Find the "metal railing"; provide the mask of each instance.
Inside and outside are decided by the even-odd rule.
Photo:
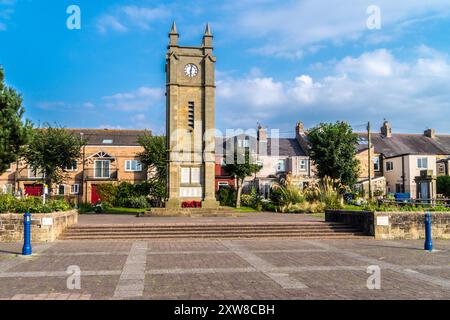
[[[446,207],[450,207],[450,198],[436,198],[430,199],[432,198],[426,199],[399,199],[395,200],[391,199],[381,199],[379,200],[379,204],[388,204],[402,206],[415,206],[434,207],[439,206]]]

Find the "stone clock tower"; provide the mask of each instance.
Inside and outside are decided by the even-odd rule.
[[[184,201],[201,201],[203,208],[213,208],[218,206],[215,196],[215,123],[215,79],[214,74],[216,58],[213,54],[213,37],[208,23],[206,27],[201,46],[195,47],[178,45],[179,35],[174,22],[169,35],[169,43],[166,58],[166,132],[168,152],[167,157],[167,188],[168,198],[166,202],[166,208],[180,208]]]

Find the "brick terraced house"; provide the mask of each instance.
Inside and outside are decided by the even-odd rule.
[[[78,202],[88,202],[95,203],[100,198],[96,192],[96,186],[103,183],[114,182],[129,182],[135,184],[143,182],[147,179],[147,172],[138,159],[138,154],[144,149],[136,142],[140,136],[151,133],[145,130],[73,129],[67,129],[77,135],[84,137],[88,142],[82,151],[82,158],[75,162],[70,168],[65,168],[68,176],[64,184],[52,186],[55,194],[74,199]],[[24,194],[36,196],[42,195],[43,189],[43,173],[28,167],[25,162],[20,161],[11,165],[10,169],[0,176],[0,192],[11,193],[19,191]]]
[[[314,180],[314,169],[307,155],[297,138],[282,138],[276,139],[268,137],[266,130],[259,124],[255,135],[249,134],[240,134],[227,139],[221,137],[216,139],[216,191],[221,187],[235,186],[235,182],[234,178],[228,175],[224,167],[226,158],[229,150],[233,150],[234,147],[240,149],[239,153],[246,149],[250,151],[257,163],[262,166],[261,170],[252,177],[247,177],[244,183],[244,190],[248,191],[252,186],[256,187],[263,196],[267,197],[271,186],[285,177],[289,173],[293,176],[293,181],[301,187],[306,186],[310,181]]]
[[[436,187],[435,176],[449,174],[450,152],[450,135],[437,135],[433,129],[425,130],[423,134],[400,134],[392,133],[392,128],[386,120],[378,133],[372,133],[371,138],[372,147],[370,151],[372,187],[373,191],[380,190],[382,194],[391,193],[409,193],[412,198],[428,199],[436,197]],[[369,160],[368,137],[367,133],[357,133],[359,137],[359,143],[357,147],[357,158],[360,162],[360,169],[357,187],[367,192],[368,188],[369,174],[368,166]],[[300,122],[297,126],[297,138],[304,150],[308,150],[308,143],[306,133],[303,129],[303,125]]]

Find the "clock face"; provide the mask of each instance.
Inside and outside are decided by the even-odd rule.
[[[192,78],[193,77],[195,77],[198,73],[198,69],[196,65],[190,63],[186,65],[184,69],[185,75]]]

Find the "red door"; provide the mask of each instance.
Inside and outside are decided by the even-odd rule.
[[[41,185],[25,185],[25,194],[29,196],[41,196],[43,191],[43,186]]]
[[[100,197],[97,192],[96,189],[96,185],[91,185],[91,203],[94,204],[100,201],[101,201]]]

